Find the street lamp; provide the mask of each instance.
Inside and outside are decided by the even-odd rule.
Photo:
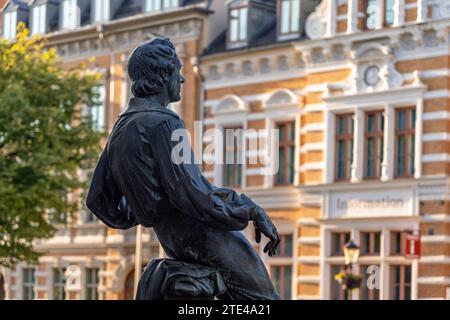
[[[350,240],[348,243],[343,246],[345,261],[346,266],[350,266],[350,268],[352,264],[356,263],[359,257],[360,250],[359,246],[355,244],[353,240]]]

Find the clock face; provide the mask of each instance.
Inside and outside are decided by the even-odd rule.
[[[364,75],[364,79],[365,83],[369,86],[375,86],[380,80],[380,75],[379,77],[380,69],[377,65],[373,65],[368,67],[367,68]]]

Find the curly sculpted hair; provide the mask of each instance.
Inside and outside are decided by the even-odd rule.
[[[160,91],[169,80],[172,73],[175,71],[177,59],[175,48],[169,39],[156,38],[156,39],[142,43],[132,53],[128,62],[128,73],[132,83],[132,92],[135,97],[145,97],[154,95]]]

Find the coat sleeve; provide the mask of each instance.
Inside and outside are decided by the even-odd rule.
[[[108,226],[112,228],[125,230],[138,225],[125,199],[120,192],[112,178],[107,159],[107,147],[105,147],[95,169],[90,187],[88,193],[86,203],[87,207],[103,222]]]
[[[214,228],[224,230],[241,230],[245,228],[250,220],[254,220],[258,213],[260,207],[244,194],[238,194],[234,190],[227,188],[220,188],[213,185],[202,175],[198,167],[193,161],[193,155],[190,143],[187,143],[187,150],[191,151],[190,163],[175,163],[172,158],[172,149],[180,142],[171,140],[172,132],[177,129],[184,129],[184,126],[180,120],[169,119],[157,126],[149,129],[148,141],[152,154],[156,161],[157,166],[160,168],[161,182],[173,206],[182,212]]]

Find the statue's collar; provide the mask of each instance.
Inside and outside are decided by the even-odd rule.
[[[173,111],[159,104],[155,103],[151,103],[145,99],[143,98],[139,98],[133,97],[135,98],[131,98],[126,108],[120,113],[119,117],[126,115],[132,114],[133,113],[146,112],[150,112],[154,111],[159,112],[166,113],[170,114],[179,118],[179,115],[177,114]]]

